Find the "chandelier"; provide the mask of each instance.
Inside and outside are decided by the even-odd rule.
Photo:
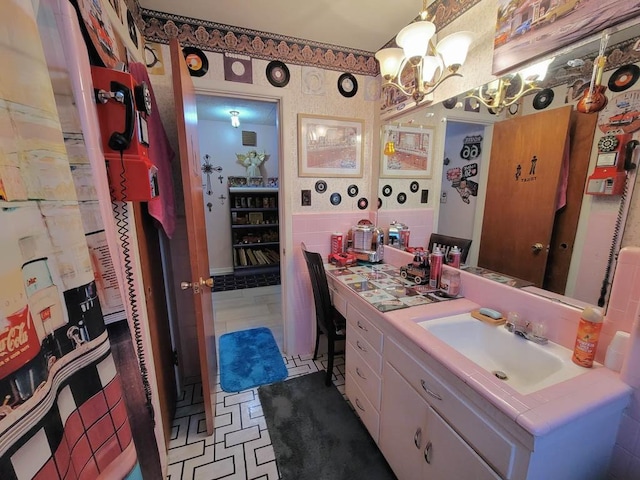
[[[436,26],[430,21],[426,20],[428,14],[426,7],[427,0],[423,0],[423,8],[420,14],[420,19],[403,28],[396,36],[396,44],[401,48],[387,48],[379,50],[375,55],[380,65],[380,69],[383,80],[382,88],[394,88],[411,97],[418,103],[422,101],[425,96],[433,92],[441,83],[449,78],[461,75],[457,72],[466,59],[467,53],[473,38],[471,32],[459,32],[449,35],[434,45],[433,38],[436,32]],[[403,79],[403,72],[408,64],[411,68],[413,74],[410,79]]]
[[[554,58],[550,58],[526,68],[514,74],[506,75],[478,88],[475,92],[467,95],[467,98],[472,98],[479,101],[484,105],[492,112],[498,114],[505,108],[515,103],[523,96],[534,91],[541,90],[538,84],[543,81],[546,75],[549,65],[553,62]]]

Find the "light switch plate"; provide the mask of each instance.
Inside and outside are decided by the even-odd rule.
[[[311,206],[311,190],[301,190],[301,205],[304,206]]]

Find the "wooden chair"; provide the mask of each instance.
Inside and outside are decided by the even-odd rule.
[[[331,385],[335,352],[335,342],[345,339],[346,319],[335,308],[332,304],[325,271],[322,258],[319,253],[308,251],[304,243],[301,243],[301,248],[307,265],[312,286],[316,315],[317,330],[313,360],[317,358],[320,334],[326,334],[328,341],[328,364],[326,372],[325,385]]]
[[[430,237],[428,249],[432,252],[436,245],[443,252],[446,264],[448,262],[448,258],[449,252],[453,246],[457,246],[461,251],[461,263],[465,263],[467,258],[472,240],[456,237],[432,233]]]

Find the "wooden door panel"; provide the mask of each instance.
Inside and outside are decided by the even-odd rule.
[[[175,280],[192,282],[194,286],[182,293],[193,296],[196,321],[196,325],[207,434],[213,434],[213,421],[215,414],[215,378],[217,369],[213,309],[211,289],[203,283],[210,278],[206,236],[206,231],[197,127],[197,114],[195,90],[178,41],[174,38],[170,42],[171,61],[182,181],[185,206],[189,260],[192,277]]]
[[[507,120],[494,125],[492,148],[478,265],[485,268],[530,281],[541,288],[543,282],[556,207],[556,197],[563,157],[567,143],[571,106]],[[532,246],[539,243],[543,249],[534,253]]]
[[[543,288],[559,294],[564,294],[569,271],[584,192],[594,135],[598,116],[590,114],[583,114],[573,110],[571,118],[570,137],[570,156],[569,177],[566,196],[566,207],[556,213],[554,226]]]

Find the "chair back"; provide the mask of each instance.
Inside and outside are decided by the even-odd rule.
[[[428,250],[432,252],[436,246],[439,247],[448,263],[449,253],[453,246],[457,246],[461,251],[461,263],[465,263],[467,258],[472,240],[456,237],[432,233],[430,237]]]
[[[336,325],[334,325],[332,310],[332,303],[322,257],[319,253],[308,251],[304,243],[301,243],[301,247],[307,266],[312,286],[316,313],[316,319],[320,328],[328,335],[336,332]]]

